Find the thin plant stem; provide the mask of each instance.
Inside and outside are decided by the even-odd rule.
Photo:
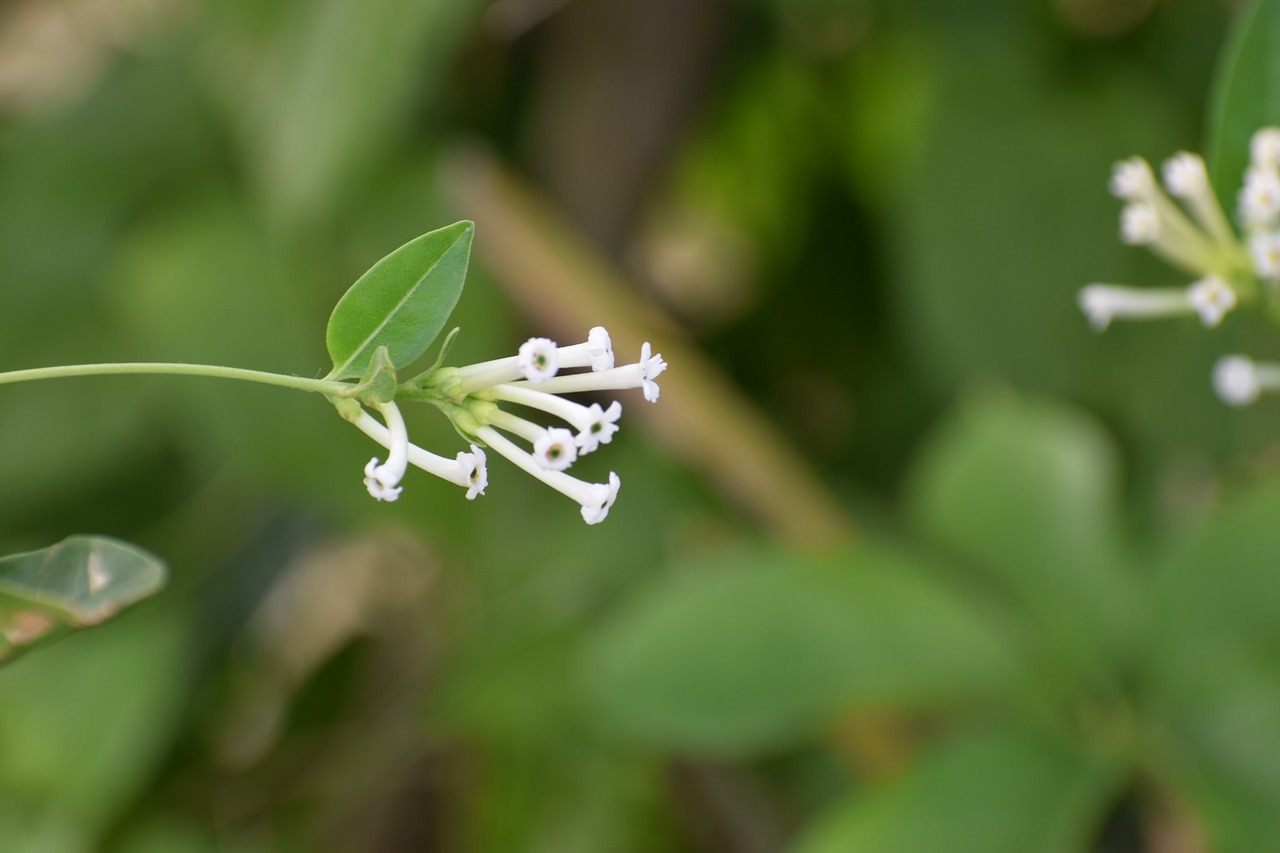
[[[356,387],[351,384],[332,380],[314,379],[255,370],[215,365],[176,363],[125,362],[67,365],[0,372],[0,384],[86,376],[113,375],[139,375],[143,374],[197,376],[238,380],[342,397],[350,396]]]

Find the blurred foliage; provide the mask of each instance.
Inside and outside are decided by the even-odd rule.
[[[570,239],[590,241],[732,379],[859,521],[854,541],[795,549],[767,540],[749,512],[645,437],[637,398],[609,452],[625,488],[607,523],[588,529],[567,501],[498,462],[482,502],[412,474],[397,504],[370,501],[358,479],[370,444],[318,398],[196,379],[119,377],[6,387],[0,417],[0,553],[31,550],[83,529],[137,542],[172,566],[168,589],[104,626],[72,634],[0,670],[0,847],[17,851],[411,850],[522,851],[1254,851],[1280,848],[1280,726],[1275,399],[1228,412],[1210,394],[1210,364],[1231,349],[1274,354],[1273,331],[1242,315],[1211,336],[1185,322],[1121,326],[1094,337],[1075,308],[1075,291],[1092,279],[1162,285],[1160,268],[1118,242],[1105,177],[1113,159],[1212,148],[1225,198],[1245,136],[1275,113],[1276,0],[1255,0],[1240,12],[1211,0],[665,2],[158,0],[132,4],[22,0],[0,8],[0,356],[6,369],[102,360],[207,361],[318,377],[326,371],[325,318],[351,282],[395,246],[466,215],[445,192],[452,151],[478,138],[571,219]],[[476,264],[453,317],[461,362],[509,353],[537,329],[507,305],[502,275]],[[451,456],[458,441],[445,422],[410,411],[414,441]],[[645,417],[697,402],[667,394]]]

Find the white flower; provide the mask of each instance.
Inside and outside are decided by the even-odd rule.
[[[458,453],[455,460],[460,469],[467,471],[465,484],[468,489],[466,496],[466,500],[474,500],[477,495],[483,495],[488,484],[487,469],[487,457],[483,450],[474,444],[470,444],[470,453],[462,452]]]
[[[1132,201],[1144,199],[1154,193],[1156,188],[1154,176],[1148,163],[1140,157],[1133,157],[1128,160],[1117,162],[1114,166],[1109,186],[1112,193],[1121,199]]]
[[[403,488],[389,486],[380,475],[378,458],[374,456],[364,468],[364,483],[370,495],[380,501],[392,502],[397,500]]]
[[[1260,395],[1262,387],[1256,366],[1252,360],[1245,356],[1236,355],[1224,357],[1216,363],[1212,376],[1213,387],[1220,398],[1229,405],[1242,406],[1254,403]]]
[[[1240,214],[1243,221],[1252,228],[1273,226],[1280,211],[1280,177],[1274,169],[1254,167],[1247,170],[1244,186],[1240,194]]]
[[[619,429],[616,422],[620,418],[622,409],[619,402],[614,401],[608,409],[602,409],[598,403],[593,403],[588,409],[589,420],[574,439],[581,456],[593,452],[602,444],[610,443],[613,436]]]
[[[1205,327],[1215,327],[1219,325],[1226,314],[1238,305],[1238,299],[1234,290],[1224,281],[1216,276],[1210,275],[1192,284],[1186,292],[1190,306],[1195,310]]]
[[[667,369],[667,365],[660,354],[651,355],[651,345],[646,341],[642,346],[640,360],[635,363],[591,373],[562,374],[542,382],[526,384],[518,382],[510,383],[512,387],[529,388],[553,394],[642,388],[647,401],[656,402],[659,395],[659,387],[655,378]]]
[[[398,408],[394,402],[375,404],[386,422],[388,440],[385,445],[389,450],[387,462],[380,465],[377,456],[370,460],[364,469],[365,476],[364,481],[370,495],[381,501],[395,501],[403,490],[397,487],[407,468],[409,443],[406,425]]]
[[[1156,242],[1160,235],[1160,220],[1154,205],[1144,202],[1133,202],[1125,205],[1121,215],[1121,239],[1128,245],[1148,245]]]
[[[468,499],[473,499],[478,494],[483,494],[487,482],[486,459],[482,450],[473,444],[470,453],[459,453],[454,460],[440,456],[411,443],[407,443],[407,459],[408,463],[457,485],[468,488]],[[394,440],[392,431],[365,412],[360,410],[359,416],[351,422],[372,439],[385,447],[393,447]],[[402,489],[394,488],[394,496],[386,497],[387,485],[375,475],[379,468],[376,457],[365,467],[366,486],[375,497],[381,500],[395,500]]]
[[[1204,160],[1198,155],[1183,151],[1166,160],[1163,166],[1164,183],[1172,195],[1185,199],[1201,196],[1209,191],[1210,186]]]
[[[540,466],[553,471],[562,471],[571,466],[577,457],[577,447],[572,432],[562,428],[549,428],[534,442],[533,453],[535,459]]]
[[[580,454],[589,453],[597,449],[600,443],[610,443],[613,434],[618,430],[616,423],[621,414],[621,405],[616,401],[605,411],[596,402],[589,407],[527,385],[503,384],[492,388],[491,392],[496,400],[510,402],[540,410],[568,422],[579,432],[575,439]]]
[[[587,342],[560,348],[558,354],[560,369],[590,366],[593,371],[607,370],[614,367],[614,357],[610,335],[604,327],[597,326],[590,329]]]
[[[616,473],[610,472],[608,484],[592,484],[589,501],[582,504],[581,514],[585,522],[590,525],[597,524],[605,519],[611,507],[615,503],[620,486],[620,479]]]
[[[1280,278],[1280,231],[1258,231],[1251,235],[1249,241],[1249,247],[1255,270],[1258,276],[1265,278]]]
[[[547,338],[531,338],[520,347],[518,353],[518,366],[524,378],[531,382],[545,381],[555,376],[559,367],[558,349],[554,341]]]
[[[1186,289],[1143,289],[1104,284],[1091,284],[1081,290],[1078,297],[1079,306],[1096,332],[1105,330],[1114,318],[1152,318],[1173,316],[1196,312]]]
[[[580,504],[582,517],[589,525],[603,521],[616,498],[620,483],[616,474],[611,473],[607,484],[592,483],[580,480],[564,472],[546,469],[539,464],[533,456],[516,445],[491,426],[477,428],[476,435],[503,456],[529,474]]]
[[[1259,130],[1252,136],[1250,148],[1252,165],[1263,168],[1276,169],[1280,168],[1280,128],[1274,127],[1267,127]]]

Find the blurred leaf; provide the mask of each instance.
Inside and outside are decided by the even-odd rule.
[[[1280,849],[1280,768],[1273,758],[1280,753],[1280,620],[1276,616],[1280,579],[1276,556],[1280,551],[1280,489],[1274,487],[1229,505],[1204,529],[1173,554],[1161,580],[1158,617],[1153,638],[1150,683],[1155,711],[1183,785],[1202,810],[1216,851]]]
[[[362,376],[378,348],[385,346],[392,364],[399,368],[409,365],[427,349],[443,327],[458,300],[464,285],[475,224],[464,221],[421,235],[380,260],[345,293],[333,311],[328,324],[326,342],[335,366],[329,377],[339,379]]]
[[[947,743],[922,758],[899,779],[877,790],[861,791],[810,830],[795,849],[800,853],[1071,853],[1086,849],[1114,790],[1118,775],[1115,767],[1036,736],[1011,730],[970,736]]]
[[[1280,0],[1252,0],[1240,13],[1222,56],[1212,106],[1209,150],[1212,180],[1228,210],[1234,209],[1235,191],[1240,186],[1249,161],[1250,138],[1259,128],[1280,123]]]
[[[181,608],[144,607],[91,632],[77,634],[4,668],[0,691],[0,800],[15,807],[37,835],[53,827],[91,840],[144,788],[180,720],[189,662],[183,636],[194,615]],[[25,838],[4,837],[7,849],[26,850]],[[102,845],[87,844],[79,849],[96,849]]]
[[[612,725],[644,739],[698,752],[743,753],[800,737],[851,703],[918,705],[946,703],[994,689],[1009,673],[1012,665],[1000,641],[979,611],[929,577],[924,566],[904,554],[865,548],[824,562],[787,553],[755,552],[693,568],[694,576],[667,579],[608,624],[589,663],[589,690],[603,717]]]
[[[1132,580],[1122,572],[1122,554],[1118,534],[1119,508],[1115,450],[1097,425],[1081,414],[1053,404],[1024,402],[1015,397],[991,394],[975,399],[941,430],[915,470],[909,508],[920,531],[965,560],[968,569],[986,580],[1012,601],[1054,650],[1089,667],[1114,667],[1121,661],[1136,609]]]
[[[157,592],[164,583],[167,568],[159,559],[135,546],[109,538],[77,535],[44,549],[0,558],[0,663],[38,643],[63,635],[67,630],[97,625],[111,618],[123,608]]]
[[[260,26],[258,3],[250,1],[246,19],[226,18],[234,29],[216,48],[224,52],[220,69],[226,102],[234,111],[248,108],[246,136],[254,169],[272,207],[289,222],[306,221],[333,212],[344,192],[358,186],[380,159],[396,149],[415,107],[441,89],[450,64],[464,42],[462,37],[480,5],[476,0],[369,0],[356,4],[343,0],[295,3],[274,21],[275,36],[260,64],[246,64],[245,35]]]

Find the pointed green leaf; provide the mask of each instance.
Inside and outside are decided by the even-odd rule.
[[[795,848],[799,853],[1026,853],[1063,853],[1091,849],[1089,842],[1121,777],[1120,768],[1040,737],[1016,731],[1000,731],[960,737],[925,755],[901,777],[879,789],[861,790],[825,818],[819,820]]]
[[[0,663],[35,644],[60,636],[71,629],[96,625],[112,617],[124,607],[156,592],[164,584],[166,569],[159,559],[135,546],[109,538],[92,536],[73,536],[49,548],[0,558]]]
[[[806,736],[849,705],[861,703],[922,707],[990,694],[1011,679],[1012,663],[1000,637],[988,623],[988,615],[938,581],[912,556],[864,547],[833,560],[821,561],[785,553],[755,553],[695,566],[664,581],[605,628],[589,661],[588,689],[604,722],[643,740],[704,753],[741,754]]]
[[[1280,124],[1280,0],[1253,0],[1241,12],[1223,55],[1219,69],[1212,109],[1211,137],[1209,148],[1212,178],[1219,194],[1231,210],[1249,160],[1249,145],[1252,134],[1261,127]]]
[[[385,346],[378,346],[365,373],[355,391],[356,397],[386,403],[394,399],[398,385],[396,374]]]
[[[464,286],[474,231],[474,223],[465,220],[420,236],[380,260],[346,292],[332,312],[325,337],[334,366],[329,378],[342,379],[363,376],[379,346],[386,346],[392,365],[401,369],[419,357],[436,338],[454,308]]]

